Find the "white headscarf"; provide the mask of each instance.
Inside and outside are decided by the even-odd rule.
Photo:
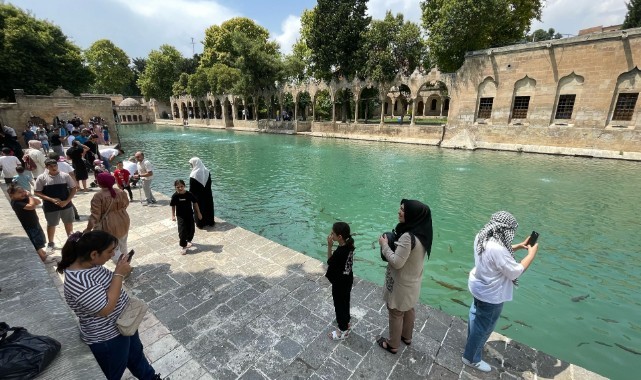
[[[204,186],[205,186],[209,177],[210,172],[198,157],[194,157],[189,160],[190,165],[192,166],[192,170],[190,174],[190,177],[195,179]]]

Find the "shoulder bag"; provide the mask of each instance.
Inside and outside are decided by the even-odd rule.
[[[117,320],[116,324],[122,336],[131,336],[135,334],[145,314],[148,309],[148,305],[138,298],[130,295],[129,300],[123,311]]]
[[[99,221],[95,224],[94,229],[95,230],[103,230],[106,225],[107,220],[107,216],[113,203],[115,199],[116,198],[112,198],[107,210],[106,211],[101,217]]]

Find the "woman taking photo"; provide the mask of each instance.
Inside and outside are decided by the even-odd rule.
[[[196,226],[201,229],[206,227],[215,225],[214,216],[214,204],[211,186],[211,176],[209,171],[198,157],[194,157],[189,160],[192,170],[190,174],[189,187],[189,192],[193,194],[197,199],[200,211],[202,215],[202,219],[196,221]]]
[[[113,236],[103,231],[93,231],[85,233],[76,232],[70,235],[62,250],[62,259],[57,268],[58,273],[65,273],[64,290],[65,301],[79,318],[81,339],[88,345],[107,379],[112,380],[120,380],[126,368],[138,379],[160,379],[145,357],[138,332],[131,336],[122,336],[116,325],[116,321],[125,308],[129,298],[123,287],[124,278],[130,273],[131,268],[126,255],[122,255],[113,272],[102,266],[113,256],[118,246],[118,240]]]
[[[398,213],[398,223],[394,231],[395,243],[395,249],[390,248],[388,238],[384,235],[379,238],[381,252],[388,262],[383,297],[387,304],[389,315],[389,339],[381,337],[377,341],[378,345],[392,354],[396,354],[401,342],[411,345],[415,319],[415,306],[418,301],[421,287],[423,271],[423,265],[425,254],[430,255],[433,235],[431,211],[428,206],[419,201],[402,199]]]
[[[126,209],[129,204],[129,199],[127,195],[123,190],[113,187],[115,183],[115,179],[110,173],[99,173],[95,179],[101,190],[94,194],[91,201],[91,214],[84,232],[88,232],[96,228],[107,232],[115,236],[118,240],[120,253],[127,254],[127,242],[128,232],[130,225],[130,219]],[[118,257],[113,260],[117,261]]]

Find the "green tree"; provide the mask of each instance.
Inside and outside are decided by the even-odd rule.
[[[137,84],[139,78],[144,71],[146,64],[146,59],[138,57],[133,59],[130,65],[133,75],[129,83],[124,90],[124,94],[131,95],[138,95],[136,96],[142,95],[141,91]]]
[[[208,79],[208,73],[212,68],[197,67],[195,74],[189,75],[186,91],[190,94],[196,96],[205,96],[210,89],[210,85]]]
[[[399,73],[408,75],[421,65],[421,61],[425,54],[425,46],[419,26],[409,21],[404,21],[403,14],[397,14],[395,18],[389,10],[383,20],[373,20],[365,35],[364,47],[367,59],[364,65],[364,72],[365,76],[375,81],[387,84],[393,81]]]
[[[217,63],[222,63],[232,68],[236,61],[244,52],[234,49],[231,37],[233,33],[239,33],[252,40],[259,41],[266,44],[269,38],[269,32],[264,28],[256,24],[253,20],[243,17],[237,17],[223,22],[220,26],[216,25],[210,26],[205,32],[204,50],[202,55],[201,66],[210,67]],[[270,45],[273,49],[276,46]]]
[[[256,40],[240,32],[236,32],[231,35],[232,46],[239,54],[233,65],[241,74],[238,81],[234,85],[233,92],[247,96],[256,94],[263,89],[273,88],[276,81],[281,80],[282,65],[278,51],[278,46],[273,42]]]
[[[212,92],[216,94],[227,94],[231,93],[234,86],[239,80],[241,75],[240,70],[220,63],[218,63],[213,65],[208,72],[208,77],[209,87]]]
[[[182,95],[187,93],[187,91],[189,80],[189,74],[182,72],[184,73],[181,73],[177,81],[174,82],[172,86],[172,93],[175,97],[176,96]]]
[[[48,94],[60,86],[76,94],[87,90],[92,80],[92,75],[88,68],[84,66],[82,56],[81,49],[69,41],[58,26],[46,21],[39,20],[13,5],[1,2],[0,10],[0,97],[9,100],[14,100],[14,94],[13,89],[20,88],[31,94]]]
[[[556,32],[554,28],[549,28],[547,32],[543,29],[538,29],[534,31],[531,35],[526,35],[526,41],[529,42],[543,41],[562,38],[561,34]]]
[[[314,15],[314,10],[305,9],[301,16],[301,25],[300,36],[293,46],[292,53],[284,57],[283,63],[284,67],[284,79],[291,82],[300,82],[310,77],[311,71],[311,50],[307,44],[307,40],[311,33],[312,22]]]
[[[543,4],[543,0],[423,0],[421,4],[423,25],[428,34],[427,44],[430,52],[431,58],[441,71],[448,72],[455,72],[463,63],[466,52],[511,44],[524,39],[533,19],[540,20]]]
[[[626,5],[628,10],[622,27],[625,29],[632,28],[641,27],[641,0],[630,0]]]
[[[367,0],[318,0],[309,20],[302,20],[302,33],[305,37],[305,41],[311,52],[310,61],[312,73],[315,78],[329,81],[333,78],[352,78],[357,76],[365,61],[364,52],[361,48],[364,33],[369,25],[371,17],[366,16],[367,6]]]
[[[147,59],[145,67],[137,83],[146,99],[154,98],[163,101],[167,101],[172,94],[172,88],[175,78],[179,77],[180,72],[180,65],[183,58],[179,51],[172,46],[166,44],[161,46],[159,50],[152,50]]]
[[[121,49],[113,44],[110,40],[104,39],[95,42],[83,53],[89,68],[93,74],[95,79],[90,89],[95,93],[122,93],[130,83],[133,77],[133,72],[129,66],[130,60],[126,53]]]

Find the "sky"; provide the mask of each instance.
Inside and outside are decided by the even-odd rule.
[[[298,37],[300,26],[300,17],[303,11],[314,7],[317,0],[75,0],[0,0],[0,2],[9,3],[29,12],[38,19],[45,19],[59,26],[67,37],[81,48],[88,49],[94,41],[107,38],[127,53],[130,58],[147,57],[151,50],[157,49],[163,44],[169,44],[175,47],[186,57],[190,57],[195,53],[202,53],[205,30],[212,25],[219,25],[230,18],[240,16],[247,17],[269,30],[270,36],[280,44],[282,53],[287,54]],[[627,11],[624,0],[547,0],[541,20],[533,22],[531,30],[552,28],[565,35],[576,35],[580,29],[601,25],[606,26],[622,23]],[[420,24],[420,0],[369,0],[368,13],[375,19],[382,19],[387,9],[404,15],[406,19]]]

